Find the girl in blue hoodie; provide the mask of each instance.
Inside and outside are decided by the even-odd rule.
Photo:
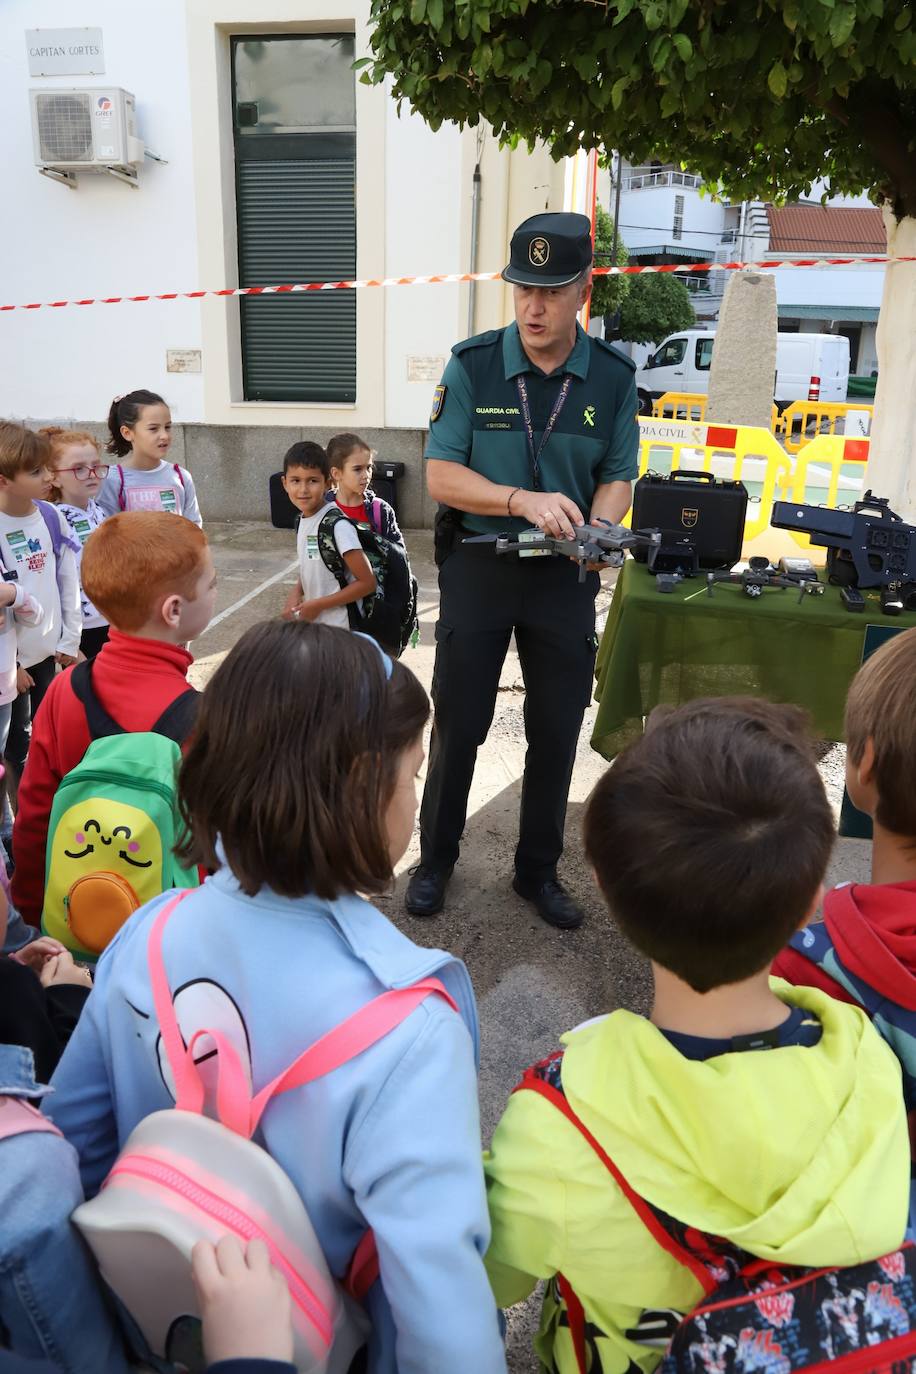
[[[366,1231],[374,1231],[380,1274],[364,1298],[372,1328],[368,1353],[369,1374],[503,1374],[505,1365],[496,1309],[483,1264],[489,1233],[481,1163],[476,1081],[479,1025],[465,966],[443,952],[416,946],[361,895],[385,890],[412,834],[428,698],[413,674],[364,637],[319,624],[273,621],[251,628],[232,650],[204,692],[197,727],[179,777],[180,803],[190,831],[184,857],[217,871],[179,905],[169,923],[162,957],[185,1043],[198,1029],[221,1030],[242,1060],[255,1092],[296,1059],[304,1049],[380,993],[438,977],[460,1011],[438,996],[427,997],[396,1029],[340,1069],[270,1101],[255,1138],[286,1171],[305,1203],[333,1275],[343,1279]],[[174,1104],[171,1075],[161,1049],[146,957],[150,928],[168,893],[137,911],[103,954],[83,1016],[54,1077],[53,1119],[78,1151],[86,1195],[96,1193],[128,1135],[143,1117]],[[212,1065],[203,1040],[201,1075],[212,1092]]]

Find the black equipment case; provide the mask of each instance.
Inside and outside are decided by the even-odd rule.
[[[674,470],[670,475],[647,473],[635,483],[631,526],[633,530],[660,529],[664,537],[680,540],[689,539],[696,549],[700,569],[731,568],[741,557],[748,495],[746,487],[739,481],[718,479],[708,471]],[[643,563],[648,559],[648,548],[634,548],[634,557]]]

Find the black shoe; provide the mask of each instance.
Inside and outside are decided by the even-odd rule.
[[[420,917],[432,917],[443,909],[446,887],[452,873],[452,868],[442,871],[420,863],[410,870],[410,879],[405,893],[404,904],[408,914]]]
[[[533,903],[540,917],[548,924],[559,929],[574,929],[582,925],[586,915],[557,879],[550,879],[540,882],[526,882],[517,875],[513,879],[513,887],[516,893],[529,902]]]

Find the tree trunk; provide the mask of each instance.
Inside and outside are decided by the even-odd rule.
[[[878,378],[866,484],[876,496],[888,497],[891,507],[909,521],[916,523],[916,262],[895,262],[887,265],[877,331]],[[911,216],[897,220],[889,206],[884,207],[888,257],[916,257],[916,217]]]

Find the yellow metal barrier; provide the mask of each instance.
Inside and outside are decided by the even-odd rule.
[[[794,457],[792,476],[780,499],[827,506],[850,505],[862,495],[870,445],[867,438],[845,438],[841,435],[825,434],[816,436]],[[790,537],[802,548],[809,550],[813,548],[807,535],[790,531]],[[823,557],[823,549],[815,548],[815,556]]]
[[[768,528],[774,499],[780,499],[791,485],[793,463],[768,429],[748,426],[708,425],[701,422],[653,417],[639,417],[641,436],[639,472],[641,476],[648,470],[681,468],[714,472],[716,476],[745,481],[752,491],[745,527],[745,540],[752,540]]]
[[[688,393],[666,392],[653,403],[652,414],[653,418],[666,418],[704,421],[708,397],[699,393]]]
[[[797,453],[818,437],[837,437],[837,422],[844,419],[850,411],[865,411],[873,418],[874,406],[866,404],[817,402],[819,401],[795,401],[783,413],[781,424],[784,434],[783,441],[788,452]],[[815,427],[815,434],[809,439],[806,429],[813,423]],[[825,423],[828,428],[822,433]]]
[[[701,393],[688,393],[666,392],[653,403],[652,418],[662,418],[681,419],[693,421],[705,421],[708,396]],[[771,430],[777,435],[782,427],[782,419],[774,402],[771,412]]]

